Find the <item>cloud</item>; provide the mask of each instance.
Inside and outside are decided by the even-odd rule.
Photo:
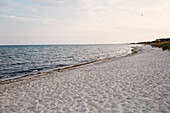
[[[4,18],[3,24],[0,30],[3,34],[4,26],[6,26],[6,31],[5,35],[9,35],[8,31],[13,32],[11,37],[16,36],[16,37],[22,34],[22,36],[36,37],[54,37],[58,36],[58,38],[62,36],[69,37],[86,37],[92,39],[95,37],[101,37],[101,39],[104,37],[135,37],[133,38],[140,37],[152,37],[162,33],[168,33],[169,28],[170,12],[170,4],[169,0],[107,0],[24,0],[20,1],[18,0],[14,0],[16,3],[11,2],[13,0],[4,0],[0,0],[0,11],[4,8],[4,11],[8,9],[13,9],[12,11],[5,13],[0,12],[0,17],[0,18]],[[14,28],[10,31],[11,23],[15,24]],[[22,29],[19,27],[16,25],[22,26]],[[25,22],[30,24],[22,24]],[[145,16],[141,16],[142,13]],[[43,23],[45,25],[39,25]],[[17,5],[17,7],[13,6]],[[17,23],[21,22],[21,24]],[[36,22],[36,26],[34,25]],[[29,25],[29,27],[25,26]],[[19,31],[23,30],[23,32]]]
[[[39,22],[43,24],[54,24],[59,23],[59,20],[66,23],[69,23],[73,25],[77,24],[82,25],[94,25],[98,26],[105,24],[112,24],[121,20],[129,21],[133,20],[138,19],[137,16],[138,16],[142,13],[147,13],[151,15],[151,17],[154,15],[159,14],[157,13],[162,14],[167,13],[166,9],[167,10],[170,5],[168,5],[168,0],[149,0],[151,1],[143,0],[143,3],[139,0],[99,0],[48,0],[31,0],[34,5],[30,5],[26,6],[23,2],[20,8],[21,9],[25,9],[21,12],[17,13],[22,16],[18,16],[10,15],[11,16],[4,15],[6,16],[3,15],[4,18],[7,18],[15,20],[27,22],[34,21]],[[34,15],[34,13],[38,14],[40,16],[38,17],[29,17],[25,17],[26,14],[30,15]]]
[[[53,7],[62,6],[70,2],[74,2],[71,0],[31,0],[32,2],[37,3],[41,6],[44,7]],[[76,1],[77,0],[75,0],[75,1]]]
[[[0,11],[7,11],[11,9],[9,8],[16,6],[17,4],[16,3],[9,0],[0,0]]]
[[[19,17],[12,15],[0,15],[0,17],[13,20],[21,21],[26,22],[35,20],[35,19],[23,17]]]
[[[37,13],[40,11],[36,8],[31,6],[23,6],[23,8],[27,11]]]
[[[49,18],[35,17],[22,17],[11,15],[0,15],[1,18],[11,19],[12,20],[26,22],[38,22],[42,24],[50,24],[54,25],[58,24],[58,21],[55,19]]]
[[[0,0],[0,7],[5,7],[14,6],[16,4],[14,2],[7,0]]]

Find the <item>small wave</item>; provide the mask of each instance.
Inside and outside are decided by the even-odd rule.
[[[55,67],[62,67],[69,66],[64,64],[60,64]]]
[[[33,69],[30,69],[30,72],[34,72],[43,70],[45,68],[37,68]]]
[[[13,65],[24,65],[26,63],[18,62],[16,63],[10,64]]]
[[[106,58],[117,57],[128,54],[128,51],[131,51],[131,46],[129,45],[81,45],[71,46],[73,45],[67,46],[62,45],[60,46],[56,45],[50,46],[44,46],[40,45],[42,46],[11,46],[4,48],[0,48],[1,53],[6,53],[2,55],[1,54],[0,69],[1,73],[0,74],[0,79],[3,78],[9,78],[15,76],[20,76],[28,74],[41,72],[48,71],[55,69],[59,69],[60,68],[78,64],[85,63],[102,59]]]

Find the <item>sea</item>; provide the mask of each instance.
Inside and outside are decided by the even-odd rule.
[[[1,45],[0,48],[0,81],[16,78],[32,74],[35,74],[40,72],[44,72],[53,71],[53,70],[71,66],[85,63],[89,62],[103,59],[108,58],[113,58],[122,56],[126,56],[126,55],[131,53],[131,46],[133,45],[127,44],[91,44],[87,45]]]

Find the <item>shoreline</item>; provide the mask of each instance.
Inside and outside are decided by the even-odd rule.
[[[132,46],[131,53],[124,56],[116,57],[102,59],[88,62],[80,64],[69,66],[63,68],[55,69],[50,71],[44,72],[40,72],[33,74],[29,74],[17,77],[4,79],[0,80],[0,85],[8,84],[10,83],[22,81],[28,78],[29,79],[35,78],[40,76],[44,76],[41,74],[46,74],[54,72],[61,72],[67,70],[74,69],[78,67],[93,63],[101,61],[110,60],[110,59],[115,60],[125,57],[127,57],[133,55],[137,53],[136,49],[137,49],[136,47]],[[29,78],[30,77],[32,78]]]
[[[69,69],[60,73],[56,71],[43,74],[34,78],[30,77],[26,77],[21,81],[15,82],[8,84],[1,85],[0,90],[0,112],[16,112],[20,113],[37,112],[50,112],[67,113],[84,112],[99,113],[170,113],[169,104],[170,106],[169,83],[170,65],[168,61],[170,60],[170,51],[163,51],[159,48],[153,48],[150,46],[142,46],[140,47],[136,47],[137,54],[121,58],[118,58],[118,60],[112,59],[99,62],[92,63],[88,65],[78,66],[80,68]]]

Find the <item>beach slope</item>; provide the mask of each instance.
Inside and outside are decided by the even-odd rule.
[[[104,113],[169,113],[170,111],[170,51],[163,51],[159,48],[153,48],[150,46],[140,46],[135,50],[139,51],[135,54],[117,59],[110,59],[89,64],[78,67],[71,69],[65,70],[61,72],[55,72],[47,73],[41,76],[34,78],[29,79],[29,78],[22,81],[5,84],[0,84],[0,113],[10,112],[25,113],[37,112],[68,113],[78,113],[82,112],[93,113],[99,112]]]

